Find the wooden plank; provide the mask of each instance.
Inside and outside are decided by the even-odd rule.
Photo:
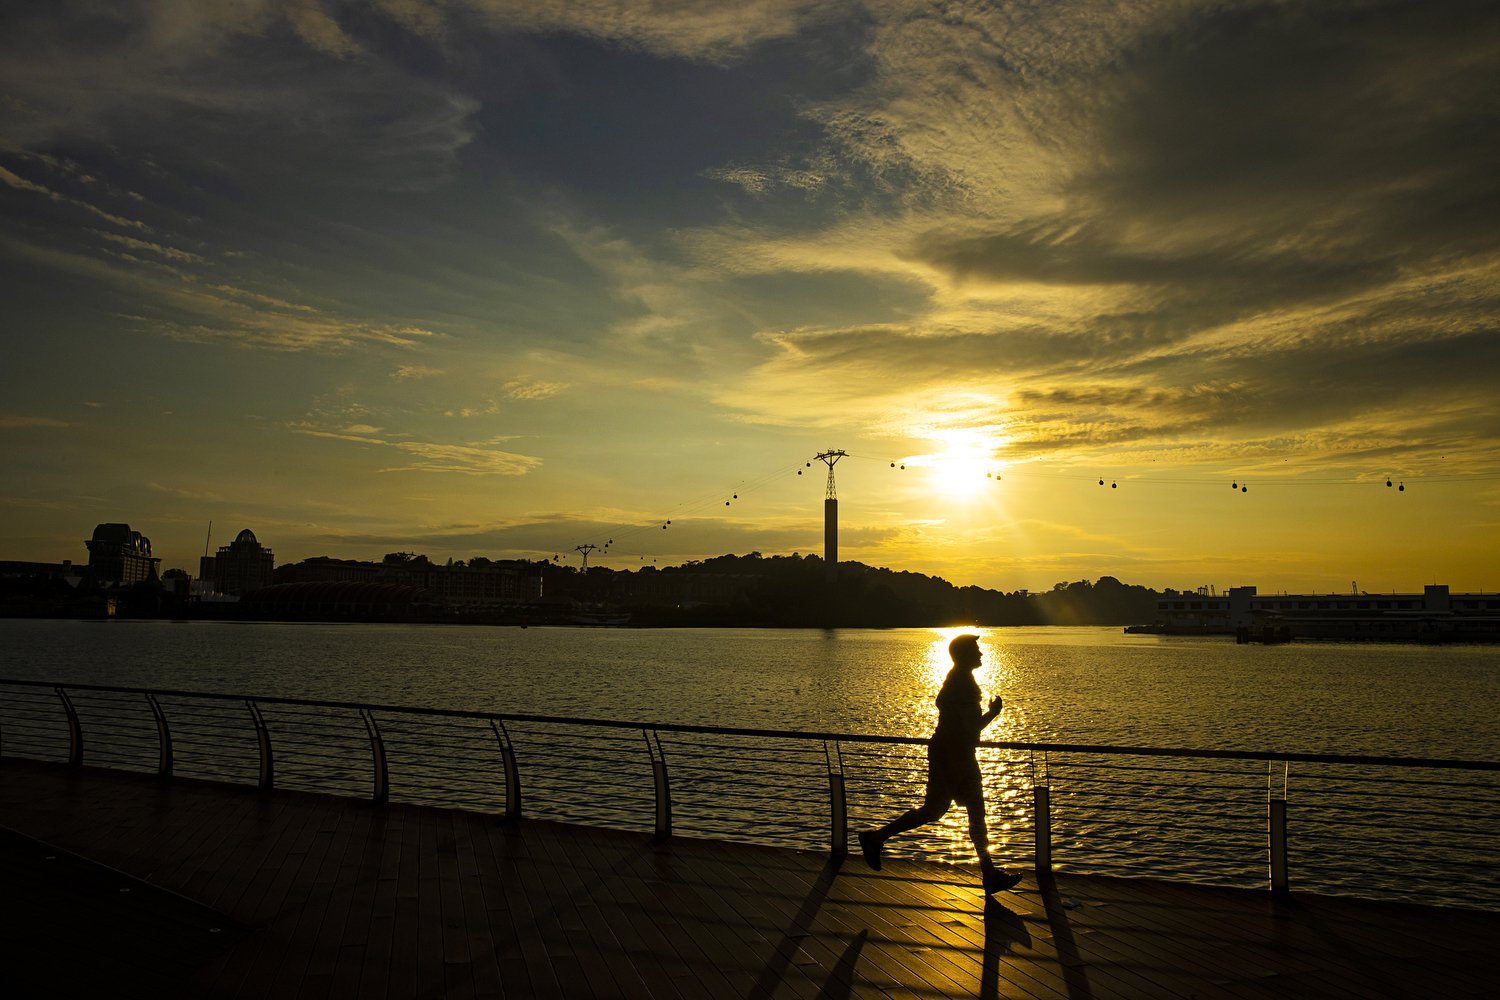
[[[350,867],[355,867],[369,837],[371,825],[363,803],[351,802],[350,807],[342,811],[339,824],[314,884],[327,890],[327,901],[322,920],[311,943],[311,951],[304,984],[300,992],[306,995],[325,996],[332,990],[345,940],[350,937],[348,929],[359,894],[359,879],[350,876]]]
[[[455,810],[449,816],[454,828],[455,845],[453,897],[457,912],[455,932],[465,936],[464,946],[469,956],[472,996],[479,998],[496,998],[504,995],[494,939],[489,927],[488,914],[475,851],[475,837],[483,835],[476,832],[475,824],[480,818],[473,814]]]
[[[355,995],[376,1000],[389,996],[400,997],[407,994],[389,992],[390,972],[394,949],[397,903],[400,886],[400,868],[404,811],[399,806],[387,806],[384,811],[380,850],[375,873],[363,876],[370,886],[371,910],[364,934],[363,960],[359,969],[359,983]]]
[[[199,781],[158,782],[150,775],[6,760],[0,761],[0,817],[20,831],[166,887],[188,886],[247,928],[244,940],[200,966],[196,983],[213,995],[572,997],[595,995],[691,998],[946,995],[1143,1000],[1148,997],[1341,998],[1375,995],[1484,995],[1500,973],[1489,945],[1500,937],[1500,915],[1300,895],[1278,904],[1261,892],[1061,874],[1049,886],[1021,888],[986,906],[973,870],[896,859],[877,875],[853,860],[831,876],[820,854],[681,839],[653,845],[646,837],[542,822],[501,823],[491,816],[282,791],[268,793]],[[147,991],[145,973],[116,958],[119,993]]]
[[[384,850],[384,816],[372,809],[371,813],[363,815],[365,836],[361,839],[357,858],[348,854],[340,871],[340,881],[354,885],[348,913],[339,939],[328,994],[329,1000],[354,1000],[358,997],[362,970],[366,962],[372,930],[376,895],[380,884],[379,875],[380,858]]]
[[[531,864],[525,847],[523,826],[519,824],[490,826],[487,838],[490,852],[486,858],[482,841],[476,845],[476,861],[482,866],[492,863],[494,874],[486,893],[487,913],[493,933],[497,928],[501,949],[499,957],[503,984],[508,995],[560,998],[564,996],[563,987],[543,942],[539,915],[520,874]],[[538,906],[544,905],[546,900],[537,900]]]

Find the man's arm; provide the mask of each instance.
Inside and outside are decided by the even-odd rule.
[[[1001,713],[1003,706],[1003,701],[1001,697],[997,695],[991,701],[989,711],[981,717],[980,731],[981,731],[992,723]]]

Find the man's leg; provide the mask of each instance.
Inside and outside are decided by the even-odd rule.
[[[985,894],[1011,889],[1021,881],[1021,875],[1007,873],[996,866],[991,858],[988,846],[986,813],[982,790],[976,795],[971,796],[965,804],[968,812],[969,833],[978,855]]]
[[[889,837],[916,828],[939,818],[946,813],[952,801],[930,783],[922,805],[903,814],[877,830],[861,832],[858,837],[866,863],[875,871],[882,868],[881,853],[884,843]]]
[[[966,803],[969,835],[978,855],[981,871],[986,874],[996,868],[988,850],[986,807],[981,792]]]

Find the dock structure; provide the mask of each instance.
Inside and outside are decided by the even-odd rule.
[[[7,997],[646,997],[650,998],[1011,997],[1035,1000],[1452,997],[1489,995],[1500,976],[1500,913],[1396,904],[1071,874],[1027,878],[1016,890],[986,899],[972,869],[890,858],[878,874],[853,857],[838,862],[821,853],[620,832],[486,814],[8,758],[0,762],[0,860],[7,892],[0,906],[0,989]]]

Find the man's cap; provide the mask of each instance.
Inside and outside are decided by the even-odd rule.
[[[977,648],[980,636],[974,634],[966,633],[954,637],[950,642],[948,648],[950,655],[955,655],[959,649],[970,646]]]

